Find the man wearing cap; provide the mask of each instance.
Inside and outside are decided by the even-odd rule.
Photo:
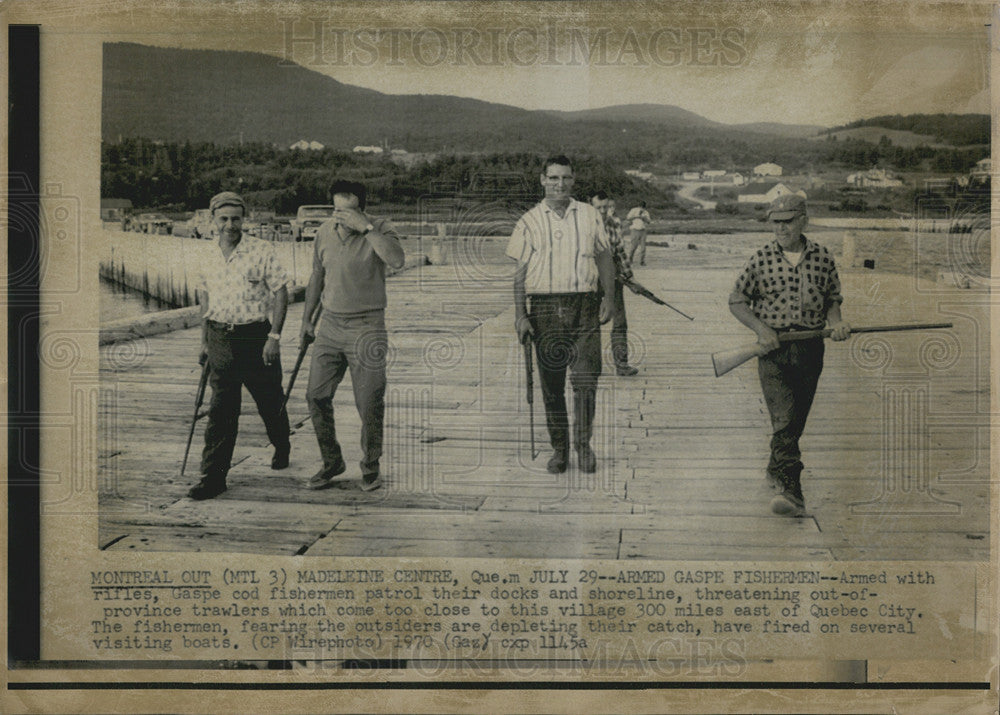
[[[201,465],[202,480],[188,492],[196,500],[210,499],[224,491],[237,436],[243,386],[245,385],[255,401],[274,449],[271,469],[282,469],[288,466],[290,449],[288,416],[283,408],[282,375],[279,351],[279,340],[286,314],[288,277],[270,243],[241,233],[246,206],[241,196],[232,192],[222,192],[211,198],[210,207],[213,222],[218,234],[218,248],[203,267],[199,295],[204,317],[200,362],[207,360],[212,396],[208,414]]]
[[[397,270],[404,265],[405,257],[396,232],[389,221],[368,216],[365,212],[366,190],[363,184],[347,181],[335,181],[330,190],[335,210],[331,218],[321,225],[315,237],[313,267],[306,293],[300,339],[302,345],[316,340],[310,371],[307,400],[323,463],[308,485],[313,490],[331,486],[333,478],[347,469],[336,434],[332,401],[337,388],[349,368],[355,401],[361,422],[361,488],[368,492],[382,485],[379,461],[382,453],[387,342],[384,312],[387,305],[385,283],[386,266]],[[322,308],[318,329],[313,317],[319,304]]]
[[[647,230],[651,222],[651,217],[646,207],[644,199],[627,213],[626,220],[629,224],[631,245],[629,255],[630,262],[634,262],[637,253],[639,256],[639,265],[644,266],[645,264]]]
[[[565,391],[567,369],[573,390],[574,416],[572,444],[576,451],[581,472],[596,472],[596,458],[590,446],[596,402],[596,389],[601,370],[600,326],[613,316],[614,269],[603,219],[594,206],[571,199],[574,174],[569,158],[559,155],[546,160],[540,179],[546,198],[520,218],[508,244],[506,255],[517,261],[514,280],[515,326],[519,341],[534,339],[547,425],[554,452],[546,467],[550,473],[562,473],[568,468],[570,437]],[[603,288],[603,299],[598,292],[598,284]]]
[[[784,332],[822,328],[828,324],[832,329],[831,339],[841,341],[850,336],[851,328],[841,317],[841,285],[832,255],[827,249],[807,239],[801,232],[807,223],[806,200],[799,194],[786,194],[775,199],[769,208],[768,215],[776,239],[757,251],[746,263],[729,298],[729,307],[734,316],[757,334],[757,341],[764,353],[758,360],[759,379],[772,422],[771,456],[766,471],[767,481],[780,492],[770,502],[773,513],[800,516],[806,512],[800,477],[803,467],[799,445],[823,365],[824,342],[822,337],[783,342],[778,338]]]
[[[624,297],[624,282],[630,280],[633,275],[630,261],[623,243],[621,232],[621,221],[614,215],[613,200],[609,199],[607,193],[602,190],[591,196],[591,203],[602,216],[608,237],[615,269],[614,296],[614,314],[611,333],[612,356],[618,376],[635,376],[639,371],[628,364],[627,321]]]

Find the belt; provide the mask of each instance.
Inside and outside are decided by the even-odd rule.
[[[257,329],[267,325],[269,321],[263,320],[240,324],[219,322],[211,319],[207,319],[207,324],[212,328],[216,330],[228,333],[233,333]]]

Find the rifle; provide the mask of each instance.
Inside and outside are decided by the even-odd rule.
[[[289,383],[282,402],[281,411],[284,411],[291,394],[296,378],[306,354],[310,343],[315,340],[315,334],[311,337],[307,336],[300,345],[296,361],[289,379]],[[313,318],[319,313],[320,306],[319,302],[313,312]],[[315,331],[315,321],[311,321],[313,323]]]
[[[203,401],[210,369],[207,359],[203,365],[196,396],[194,414],[187,439],[180,476],[184,475],[195,428],[197,420],[204,415],[199,415],[199,411]]]
[[[634,293],[640,295],[648,299],[657,304],[665,306],[676,312],[689,320],[693,321],[695,319],[659,298],[646,288],[633,279],[622,280],[624,286],[625,285]]]
[[[721,376],[754,357],[759,357],[765,354],[758,343],[753,343],[736,348],[717,352],[712,354],[712,359],[716,378]],[[938,323],[852,327],[851,333],[889,332],[949,328],[954,327],[952,322]],[[831,328],[790,332],[779,334],[778,338],[780,342],[786,342],[809,339],[817,337],[827,338],[834,332]]]
[[[527,381],[526,396],[529,409],[530,432],[531,442],[531,457],[533,461],[538,456],[535,450],[534,433],[533,400],[533,368],[531,332],[525,334],[523,343],[523,347],[526,369]]]

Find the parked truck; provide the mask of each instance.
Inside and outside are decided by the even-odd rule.
[[[333,216],[334,205],[304,205],[299,207],[295,218],[291,222],[292,237],[296,241],[306,241],[313,240],[320,225]]]

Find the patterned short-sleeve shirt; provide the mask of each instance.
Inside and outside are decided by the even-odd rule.
[[[595,256],[609,249],[608,237],[601,214],[588,203],[571,200],[562,218],[543,201],[523,215],[515,227],[506,250],[506,255],[527,266],[525,289],[528,294],[542,294],[592,292],[597,290],[599,278]]]
[[[794,327],[819,328],[825,325],[827,313],[832,304],[842,302],[841,284],[832,254],[829,250],[803,237],[805,246],[798,264],[794,266],[786,259],[780,246],[776,240],[761,248],[748,260],[735,282],[734,293],[745,299],[753,312],[760,320],[773,329],[782,329]]]
[[[273,247],[269,242],[244,234],[227,259],[217,246],[202,268],[200,287],[209,294],[209,310],[205,313],[205,318],[224,323],[245,324],[264,320],[270,317],[275,293],[290,282],[287,273],[277,258]]]
[[[617,279],[621,281],[631,280],[634,276],[626,247],[622,235],[622,221],[613,215],[608,215],[605,220],[605,225],[615,265]]]

